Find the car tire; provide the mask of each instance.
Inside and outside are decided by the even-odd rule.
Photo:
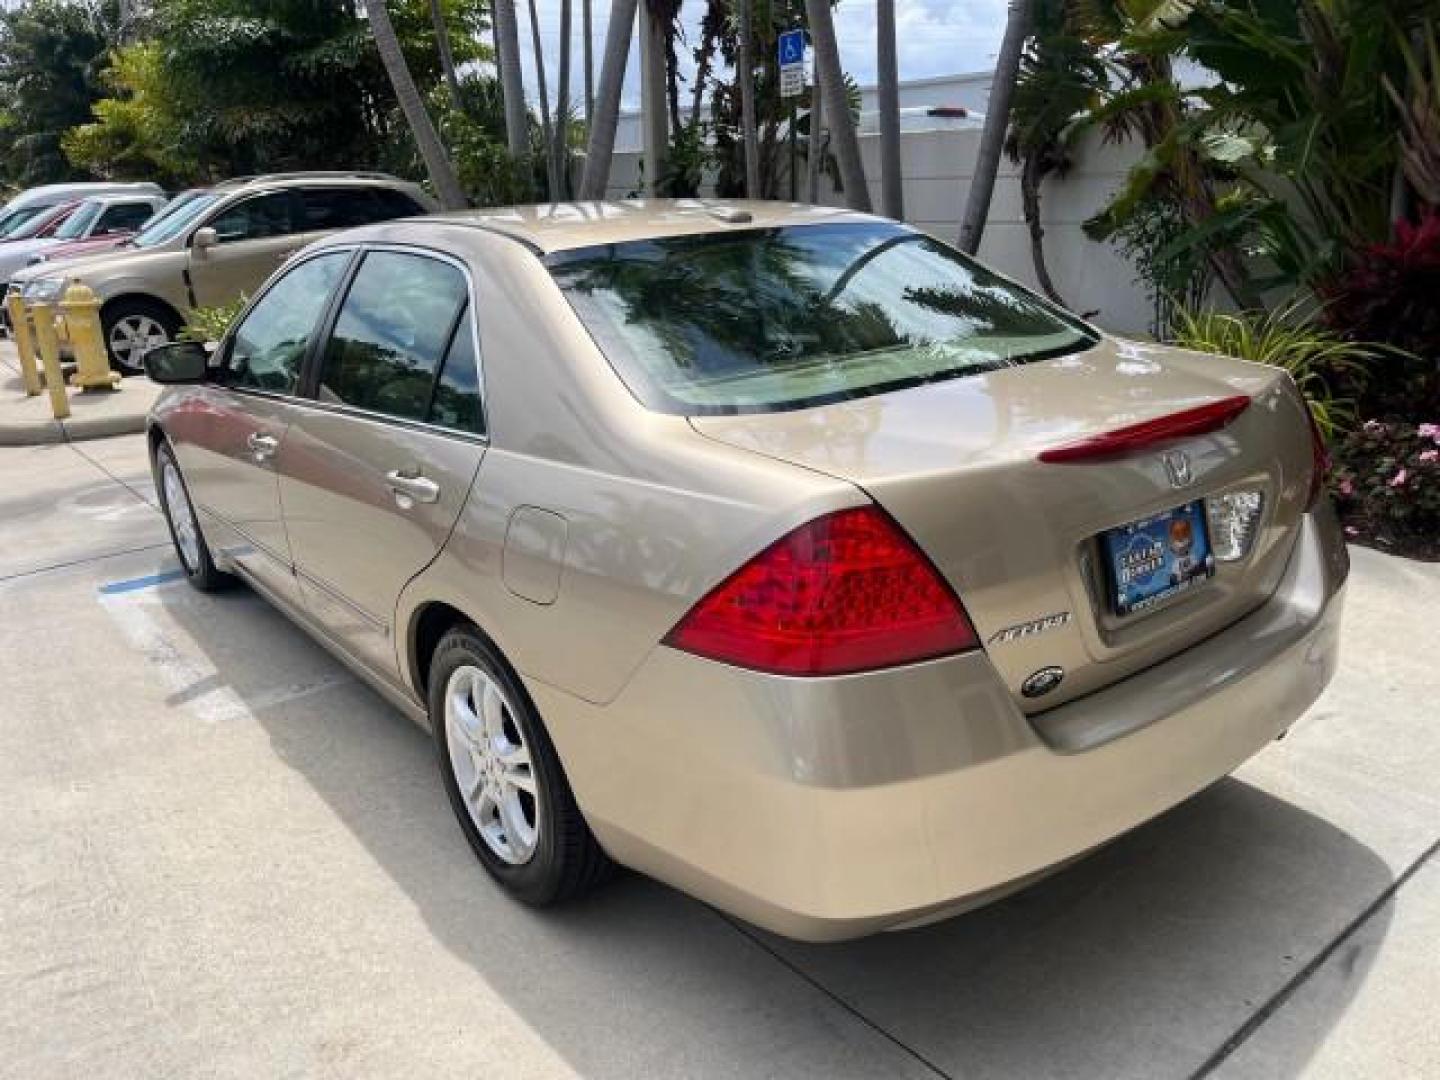
[[[594,889],[608,877],[613,866],[591,833],[579,809],[555,749],[528,694],[493,645],[471,626],[459,626],[447,632],[436,646],[430,666],[428,708],[444,785],[464,835],[487,872],[512,896],[530,905],[543,906],[576,898]]]
[[[180,320],[165,305],[141,298],[126,298],[106,307],[102,314],[102,329],[111,367],[125,374],[136,374],[143,371],[143,353],[145,349],[176,340],[181,328]]]
[[[201,592],[212,592],[231,586],[236,579],[217,568],[200,527],[199,520],[172,449],[167,441],[162,440],[156,446],[153,462],[156,489],[177,556],[190,584]]]

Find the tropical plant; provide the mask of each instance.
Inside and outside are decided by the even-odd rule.
[[[92,121],[72,127],[61,138],[62,151],[73,166],[85,172],[108,179],[153,180],[179,186],[193,181],[203,170],[186,137],[184,114],[178,110],[174,91],[166,74],[163,47],[158,41],[144,41],[115,50],[101,79],[109,95],[94,102]]]
[[[581,183],[580,198],[585,199],[603,198],[607,186],[618,120],[619,105],[630,43],[634,30],[637,0],[612,0],[610,17],[592,121],[589,126],[585,167]]]
[[[1010,106],[1020,68],[1021,56],[1030,25],[1030,0],[1009,0],[1007,20],[994,73],[973,174],[970,181],[957,246],[971,256],[978,251],[983,236],[1010,116]]]
[[[498,72],[503,94],[506,138],[509,154],[517,160],[529,152],[528,118],[525,101],[515,0],[492,0]]]
[[[0,135],[0,179],[24,186],[72,178],[77,171],[61,150],[65,131],[92,120],[91,106],[106,93],[100,74],[118,25],[118,7],[115,0],[36,0],[0,15]]]
[[[238,318],[248,303],[248,297],[243,294],[230,303],[214,306],[191,308],[179,335],[180,339],[204,344],[219,342]]]
[[[826,116],[847,204],[852,209],[869,212],[871,203],[860,151],[855,122],[847,100],[846,82],[841,64],[829,0],[805,0],[805,8]]]
[[[363,0],[375,43],[412,136],[425,163],[426,168],[442,207],[449,209],[463,208],[467,202],[449,156],[441,142],[411,74],[384,0]]]
[[[736,75],[741,106],[741,139],[745,198],[761,198],[760,162],[755,102],[753,0],[739,0],[737,24]]]
[[[1178,309],[1171,336],[1172,343],[1181,347],[1285,368],[1305,396],[1318,426],[1327,436],[1348,429],[1355,420],[1354,401],[1334,394],[1334,382],[1342,379],[1350,383],[1366,378],[1378,363],[1396,356],[1398,351],[1382,343],[1354,341],[1318,323],[1312,305],[1291,303],[1270,311],[1233,314],[1210,310],[1195,312]]]
[[[896,38],[895,0],[877,0],[876,17],[877,41],[877,93],[879,112],[881,183],[881,211],[893,219],[903,219],[903,190],[901,170],[899,86]]]

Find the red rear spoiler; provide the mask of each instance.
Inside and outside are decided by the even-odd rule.
[[[1250,406],[1252,400],[1247,396],[1239,395],[1092,436],[1044,450],[1039,455],[1039,460],[1048,463],[1072,463],[1113,458],[1140,451],[1159,442],[1209,433],[1223,428],[1232,422]]]

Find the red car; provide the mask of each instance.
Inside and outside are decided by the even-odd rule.
[[[131,229],[90,236],[90,237],[64,242],[45,248],[43,252],[32,258],[31,262],[47,262],[100,253],[121,247],[134,235],[137,230]]]
[[[80,204],[80,199],[45,208],[20,224],[11,232],[0,236],[0,244],[15,241],[48,238],[66,221]]]

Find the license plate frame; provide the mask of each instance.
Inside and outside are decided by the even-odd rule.
[[[1097,538],[1104,566],[1109,610],[1118,618],[1128,618],[1148,612],[1207,583],[1215,574],[1215,561],[1210,542],[1204,499],[1197,499],[1100,532]]]

